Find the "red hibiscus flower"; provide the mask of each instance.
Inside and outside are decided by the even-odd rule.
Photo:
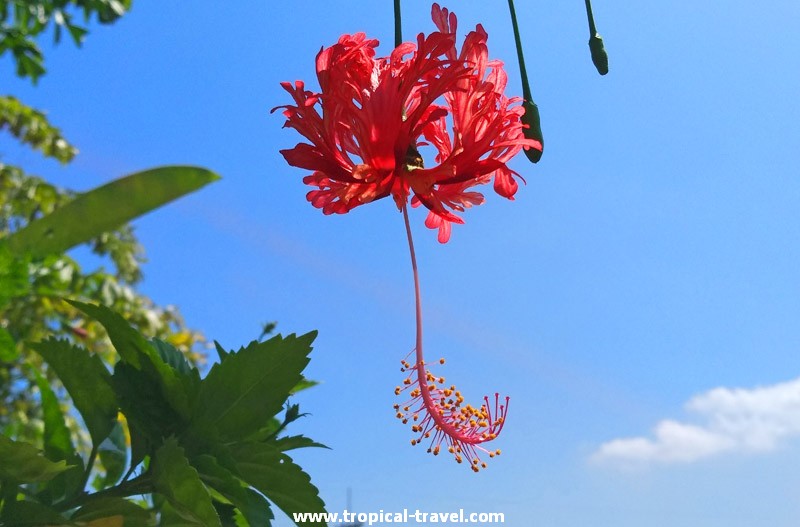
[[[497,194],[513,200],[519,175],[506,165],[521,149],[542,149],[541,142],[523,137],[521,99],[504,96],[507,78],[501,62],[488,60],[487,35],[480,25],[467,35],[460,51],[456,48],[456,16],[434,3],[431,16],[438,30],[427,36],[420,34],[416,43],[399,44],[388,57],[375,58],[377,43],[361,33],[342,36],[336,44],[319,52],[315,63],[321,92],[307,91],[302,81],[281,84],[294,98],[294,104],[282,106],[287,126],[295,129],[308,140],[281,152],[290,165],[313,171],[303,182],[316,188],[307,193],[307,199],[326,214],[345,213],[360,205],[391,196],[404,216],[414,276],[416,307],[416,332],[415,363],[404,362],[402,371],[411,373],[394,392],[409,397],[404,403],[395,405],[396,415],[417,434],[411,445],[428,442],[428,452],[437,455],[444,448],[461,464],[464,460],[476,472],[485,465],[480,458],[481,451],[494,458],[500,450],[488,451],[480,445],[496,438],[504,426],[509,398],[487,398],[477,407],[465,403],[460,391],[429,370],[423,357],[422,320],[419,280],[408,215],[408,204],[428,208],[427,227],[437,229],[440,243],[449,241],[452,223],[464,223],[456,213],[483,202],[484,196],[473,188],[491,182]],[[433,163],[427,166],[419,149],[429,148]]]
[[[496,193],[513,200],[519,175],[506,165],[522,148],[542,149],[541,143],[523,136],[521,99],[505,97],[506,75],[501,62],[488,60],[487,34],[480,25],[467,35],[460,52],[456,49],[456,16],[434,3],[431,15],[438,30],[427,36],[420,34],[416,43],[403,43],[387,57],[375,58],[376,39],[367,39],[363,33],[342,36],[336,44],[319,52],[315,63],[321,92],[306,91],[303,81],[281,84],[292,96],[295,104],[282,106],[287,120],[284,126],[294,128],[309,141],[281,152],[290,165],[313,171],[303,182],[317,188],[307,193],[307,199],[326,214],[345,213],[360,205],[391,195],[401,211],[411,197],[411,206],[424,205],[429,211],[426,226],[439,229],[438,240],[448,242],[452,223],[464,223],[456,213],[483,202],[483,195],[471,188],[493,181]],[[434,165],[426,167],[419,148],[431,144],[435,150]]]

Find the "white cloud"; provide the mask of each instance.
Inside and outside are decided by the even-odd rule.
[[[698,417],[693,424],[664,419],[655,426],[651,437],[638,437],[614,439],[601,445],[591,456],[592,461],[625,465],[690,462],[722,453],[772,450],[793,437],[800,437],[800,378],[794,380],[769,386],[749,389],[719,387],[694,397],[685,404],[686,410]]]

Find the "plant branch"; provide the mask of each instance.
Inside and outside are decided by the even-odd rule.
[[[400,0],[394,0],[394,15],[395,37],[395,47],[399,46],[402,42],[402,32],[401,11]]]
[[[152,483],[150,475],[147,472],[128,481],[124,481],[113,487],[107,488],[91,494],[83,493],[70,500],[58,504],[56,508],[61,511],[67,510],[83,505],[97,499],[111,497],[125,497],[142,494],[146,494],[152,492]]]

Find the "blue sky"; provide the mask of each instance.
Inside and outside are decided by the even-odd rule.
[[[413,292],[402,218],[388,199],[337,217],[325,217],[305,201],[304,171],[288,167],[278,153],[301,139],[268,109],[289,101],[278,82],[302,79],[314,87],[314,55],[344,33],[362,31],[381,40],[380,55],[388,54],[393,39],[392,2],[235,2],[135,2],[134,10],[113,27],[93,27],[82,50],[45,43],[48,73],[35,88],[13,77],[9,59],[0,60],[8,92],[45,111],[82,152],[66,169],[3,143],[3,156],[69,188],[87,189],[136,170],[169,163],[201,164],[220,173],[224,180],[135,222],[149,256],[142,289],[161,303],[179,305],[190,324],[231,348],[258,336],[261,321],[277,320],[282,333],[320,331],[307,374],[323,384],[296,397],[309,416],[292,428],[333,448],[297,453],[333,512],[345,508],[346,488],[352,488],[354,510],[365,511],[415,509],[505,512],[507,526],[795,526],[800,515],[800,230],[800,181],[797,177],[800,65],[800,3],[776,0],[757,7],[751,2],[594,2],[596,21],[610,55],[611,73],[600,78],[590,63],[582,2],[521,2],[517,5],[534,96],[541,110],[546,144],[543,161],[532,166],[521,156],[511,164],[528,180],[513,203],[492,195],[483,206],[470,210],[444,247],[422,224],[421,210],[412,215],[422,279],[427,351],[449,359],[443,373],[474,401],[495,390],[512,396],[507,426],[496,444],[505,453],[479,474],[408,446],[412,434],[392,417],[399,362],[413,347]],[[506,2],[446,2],[459,17],[460,36],[480,22],[489,33],[489,55],[507,62],[510,93],[521,93]],[[428,1],[405,1],[405,40],[431,30]]]

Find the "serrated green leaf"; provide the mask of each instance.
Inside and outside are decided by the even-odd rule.
[[[88,522],[113,517],[122,517],[124,527],[148,527],[151,525],[152,513],[130,501],[122,498],[110,497],[93,499],[87,504],[76,511],[70,519],[74,522]]]
[[[318,385],[319,383],[318,381],[310,380],[304,377],[292,388],[290,393],[295,394],[299,392]]]
[[[216,351],[217,351],[220,362],[224,362],[224,361],[227,357],[229,354],[215,339],[214,343]]]
[[[224,362],[215,364],[202,384],[193,411],[193,420],[209,423],[217,428],[221,439],[243,439],[256,432],[268,423],[271,417],[279,412],[290,391],[301,380],[301,373],[309,361],[310,345],[316,335],[315,332],[299,337],[293,335],[283,338],[279,335],[264,342],[254,341],[247,347],[234,354],[230,354]]]
[[[140,456],[146,455],[149,445],[159,444],[164,437],[180,434],[185,423],[182,418],[178,415],[165,398],[158,380],[125,362],[120,361],[116,364],[112,381],[121,409],[127,420],[131,434],[133,451],[131,460],[134,465],[141,461]]]
[[[41,451],[28,443],[15,441],[0,434],[0,481],[10,481],[20,483],[42,482],[50,480],[58,474],[70,468],[64,460],[53,462],[43,456]]]
[[[93,444],[98,445],[108,436],[116,422],[118,405],[111,383],[111,376],[99,357],[91,354],[86,350],[63,340],[50,339],[30,346],[47,362],[49,367],[56,373],[72,399],[76,409],[80,412],[92,438]]]
[[[189,397],[186,392],[185,386],[178,373],[165,362],[153,346],[120,315],[104,306],[84,303],[70,300],[69,303],[101,323],[108,334],[116,350],[124,361],[141,370],[157,382],[159,390],[171,407],[182,417],[189,417]]]
[[[251,526],[269,525],[270,521],[274,518],[268,502],[259,494],[248,488],[227,469],[219,465],[214,457],[207,455],[202,455],[193,459],[192,463],[198,471],[201,479],[205,484],[218,492],[228,500],[238,509]]]
[[[222,527],[237,527],[235,519],[236,515],[236,508],[232,505],[214,500],[212,503],[218,515]]]
[[[176,371],[183,386],[183,390],[187,397],[190,405],[193,403],[200,387],[201,379],[198,369],[192,366],[180,351],[170,344],[158,339],[152,339],[151,342],[162,360],[169,366]]]
[[[7,502],[4,506],[0,518],[0,525],[11,527],[29,527],[50,526],[59,526],[67,524],[69,521],[53,509],[45,505],[36,502],[28,501]]]
[[[164,442],[154,456],[151,468],[156,491],[165,497],[179,515],[184,519],[190,522],[189,525],[199,525],[205,527],[221,527],[219,517],[214,508],[209,494],[200,479],[197,470],[190,465],[184,454],[184,450],[178,444],[177,440],[171,438]]]
[[[151,344],[158,353],[161,359],[179,373],[184,374],[190,374],[197,371],[196,369],[191,366],[184,355],[172,345],[159,339],[150,339]]]
[[[237,471],[242,479],[262,493],[290,517],[293,513],[310,512],[325,512],[324,503],[318,494],[318,489],[312,484],[309,476],[285,454],[269,443],[249,442],[231,446],[231,454],[236,461]],[[326,523],[321,521],[307,524],[326,527]]]
[[[66,301],[102,324],[109,336],[117,352],[123,360],[137,369],[142,369],[142,357],[156,354],[149,342],[121,316],[115,312],[101,305],[90,304],[71,300]]]
[[[181,196],[196,190],[220,177],[204,168],[184,166],[168,166],[143,171],[122,178],[80,195],[72,201],[48,215],[32,222],[4,240],[10,250],[17,255],[29,254],[35,257],[42,257],[48,254],[61,253],[74,246],[96,237]]]
[[[284,451],[300,448],[315,447],[329,449],[326,445],[316,442],[309,438],[301,435],[296,436],[291,436],[283,437],[273,441],[272,444],[276,446],[279,450]]]

